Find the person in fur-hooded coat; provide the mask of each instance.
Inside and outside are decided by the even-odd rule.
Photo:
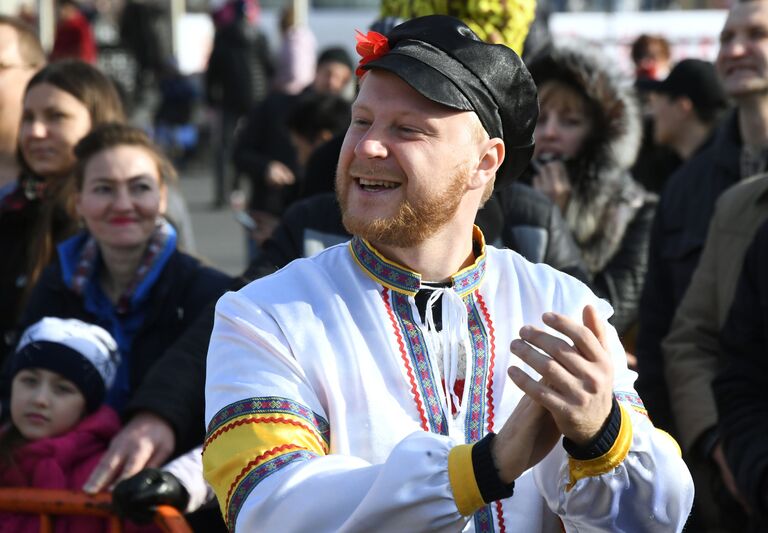
[[[611,321],[621,335],[625,335],[636,321],[640,294],[647,266],[647,249],[657,198],[632,179],[629,169],[636,159],[642,135],[640,110],[631,85],[596,51],[570,46],[556,48],[547,56],[534,61],[529,67],[538,88],[541,109],[535,132],[536,148],[529,175],[533,186],[550,196],[560,207],[571,229],[592,277],[592,286],[596,293],[610,302],[616,311]]]

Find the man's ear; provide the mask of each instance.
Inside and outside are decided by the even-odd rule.
[[[476,189],[485,188],[488,183],[494,178],[498,169],[504,161],[505,153],[505,147],[503,141],[499,138],[492,138],[483,142],[480,148],[479,159],[475,171],[469,181],[469,185],[470,189]]]

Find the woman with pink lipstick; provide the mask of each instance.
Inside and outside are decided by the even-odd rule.
[[[43,316],[72,317],[100,325],[114,336],[123,356],[114,384],[107,392],[107,403],[122,413],[130,397],[152,365],[191,323],[204,308],[229,286],[231,279],[177,249],[176,231],[165,218],[168,188],[176,176],[174,169],[143,131],[127,125],[106,124],[96,128],[79,142],[74,150],[76,155],[74,207],[85,229],[58,245],[58,261],[47,267],[31,294],[28,306],[22,318],[22,324],[31,324]],[[179,369],[182,380],[184,369]]]
[[[9,360],[12,383],[10,402],[11,421],[0,430],[0,486],[78,490],[106,449],[112,436],[119,430],[120,422],[115,412],[103,404],[106,392],[114,380],[119,358],[117,345],[111,335],[102,328],[76,320],[45,318],[25,330],[17,350]],[[0,533],[30,533],[40,531],[39,518],[35,515],[0,513]],[[102,532],[107,530],[106,520],[90,517],[57,518],[55,531]]]
[[[14,330],[32,288],[43,270],[55,257],[57,244],[78,230],[77,216],[74,210],[75,185],[73,177],[76,161],[73,146],[93,128],[108,122],[123,122],[125,118],[121,101],[113,83],[99,69],[80,61],[68,60],[49,64],[32,77],[25,90],[19,136],[19,160],[22,171],[15,191],[3,201],[12,203],[17,207],[12,217],[4,215],[0,222],[0,248],[5,253],[0,268],[0,343],[0,362],[13,346],[17,338]],[[186,213],[183,200],[177,192],[170,196],[174,223],[181,223],[181,246],[189,250],[192,244],[191,235],[184,223]]]
[[[591,276],[591,286],[598,295],[612,303],[615,312],[610,321],[621,335],[625,335],[636,321],[640,293],[647,265],[647,247],[657,199],[632,179],[629,170],[636,158],[641,137],[640,111],[632,89],[606,59],[583,47],[560,47],[549,54],[528,66],[539,90],[540,112],[534,134],[536,145],[529,175],[532,185],[549,196],[559,207],[570,228]]]

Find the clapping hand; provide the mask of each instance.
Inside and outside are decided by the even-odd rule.
[[[520,330],[520,338],[511,343],[510,350],[543,377],[538,382],[518,367],[510,367],[509,376],[525,395],[494,441],[492,452],[502,481],[510,482],[539,461],[550,451],[561,433],[578,445],[588,444],[600,431],[610,415],[613,399],[613,366],[608,348],[604,322],[599,317],[594,307],[585,306],[581,323],[566,316],[554,313],[545,313],[542,318],[545,324],[571,340],[573,344],[537,328],[527,325]],[[539,446],[526,448],[519,439],[533,439]]]

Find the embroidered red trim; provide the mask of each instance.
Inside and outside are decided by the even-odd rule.
[[[493,431],[494,417],[493,388],[494,381],[493,376],[495,368],[495,329],[483,298],[478,291],[476,297],[485,321],[487,325],[490,343],[490,357],[487,390],[486,396],[488,408],[487,423],[487,431]]]
[[[360,78],[364,73],[363,66],[372,61],[379,58],[389,52],[390,49],[387,37],[375,31],[369,31],[364,35],[357,29],[355,37],[357,41],[356,50],[361,57],[355,73]]]
[[[242,478],[245,477],[252,467],[263,461],[267,458],[272,456],[277,455],[281,452],[302,449],[307,449],[293,444],[284,444],[282,445],[271,449],[250,461],[240,472],[231,485],[227,495],[225,509],[229,508],[231,497],[233,492]]]
[[[494,419],[493,387],[494,381],[493,376],[495,368],[495,329],[486,305],[480,293],[476,292],[476,297],[488,329],[488,333],[490,342],[490,357],[487,390],[487,403],[488,407],[487,424],[488,432],[493,431]],[[498,525],[499,524],[499,533],[505,533],[506,531],[502,505],[500,500],[495,502]]]
[[[505,533],[506,531],[503,513],[502,505],[500,500],[498,500],[494,503],[496,504],[497,518],[499,526],[499,533]]]
[[[422,430],[429,432],[429,424],[424,409],[420,400],[416,383],[412,368],[409,362],[402,335],[401,334],[389,300],[389,289],[383,287],[382,292],[382,296],[387,312],[392,324],[397,340],[402,360],[406,368],[407,373],[411,386],[411,391],[420,415]]]
[[[205,452],[210,443],[224,433],[235,427],[250,423],[258,424],[259,423],[283,423],[292,425],[306,430],[311,433],[322,449],[327,453],[327,447],[324,441],[318,437],[314,429],[309,426],[294,420],[287,419],[282,417],[269,417],[263,418],[250,417],[246,418],[240,419],[227,424],[216,431],[206,440],[201,451]]]

